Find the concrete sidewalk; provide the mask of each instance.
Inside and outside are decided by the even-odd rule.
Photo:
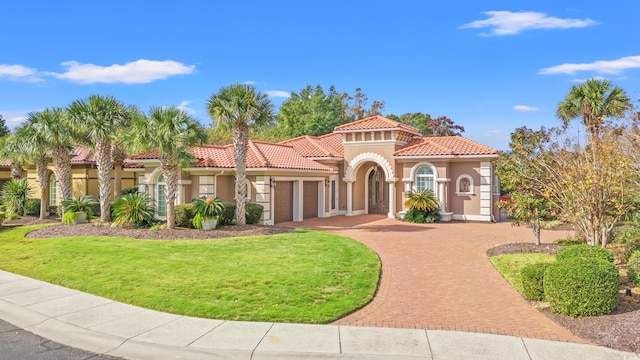
[[[121,303],[0,270],[0,318],[10,323],[53,341],[94,352],[132,359],[413,359],[583,359],[595,359],[640,360],[639,354],[621,352],[597,346],[487,334],[434,330],[380,328],[327,325],[312,325],[227,321],[193,318],[154,311]]]

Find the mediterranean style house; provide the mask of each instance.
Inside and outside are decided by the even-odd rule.
[[[309,218],[369,214],[385,214],[389,217],[402,217],[405,211],[404,204],[405,193],[431,189],[438,199],[443,220],[497,221],[499,212],[495,204],[499,197],[499,185],[492,162],[499,157],[496,150],[459,136],[443,137],[421,137],[418,129],[380,116],[374,116],[336,127],[333,133],[318,137],[303,136],[277,143],[250,141],[247,156],[247,183],[247,201],[263,205],[262,224],[270,225]],[[192,165],[181,169],[177,204],[186,203],[201,196],[218,197],[233,203],[235,191],[233,146],[210,146],[196,146],[190,150],[197,160]],[[166,214],[165,185],[159,166],[159,154],[153,151],[132,156],[124,170],[139,188],[156,200],[157,216],[161,218]],[[86,183],[88,193],[92,190],[90,183]]]

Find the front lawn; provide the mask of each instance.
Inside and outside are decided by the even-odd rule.
[[[327,323],[339,318],[364,305],[374,296],[380,272],[380,261],[373,251],[360,243],[345,237],[320,231],[298,230],[278,235],[205,240],[141,240],[118,237],[74,237],[39,239],[27,239],[23,235],[43,225],[36,225],[0,230],[0,269],[24,275],[123,302],[161,311],[198,317],[233,320],[311,323]]]
[[[545,262],[548,263],[555,261],[555,257],[547,254],[539,253],[524,253],[522,254],[506,254],[493,256],[489,259],[492,263],[511,285],[522,294],[523,290],[521,280],[521,269],[532,264]]]

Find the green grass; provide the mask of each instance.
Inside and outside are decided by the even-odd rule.
[[[513,287],[521,293],[523,293],[523,291],[520,272],[522,268],[532,264],[545,262],[550,263],[555,261],[554,257],[546,254],[536,253],[528,253],[524,254],[506,254],[494,256],[490,258],[491,262]]]
[[[375,293],[380,271],[380,261],[371,249],[351,239],[334,234],[319,231],[299,230],[278,235],[210,240],[144,240],[116,237],[74,237],[43,239],[26,239],[23,235],[43,225],[0,230],[0,269],[24,275],[123,302],[161,311],[198,317],[233,320],[311,323],[327,323],[345,315],[369,302]]]

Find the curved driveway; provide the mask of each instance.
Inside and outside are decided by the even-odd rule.
[[[382,274],[378,290],[372,302],[358,311],[339,320],[335,324],[348,325],[466,331],[585,343],[585,341],[552,321],[535,309],[515,291],[487,259],[486,251],[494,246],[508,243],[533,241],[530,229],[512,226],[508,223],[462,223],[412,224],[378,215],[358,216],[309,219],[301,223],[290,223],[286,225],[331,231],[353,238],[365,244],[377,252],[382,262]],[[563,231],[543,231],[542,242],[549,242],[569,235]]]

